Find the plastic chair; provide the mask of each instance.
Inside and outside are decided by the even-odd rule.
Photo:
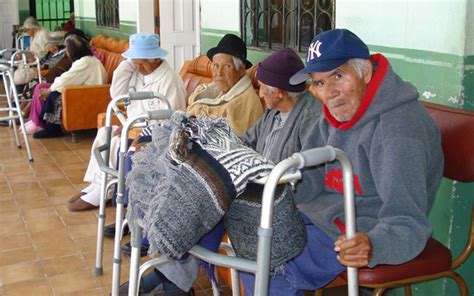
[[[365,268],[359,269],[359,286],[374,288],[373,295],[381,295],[389,288],[405,287],[405,295],[411,295],[411,284],[443,278],[451,278],[456,282],[461,296],[469,295],[465,281],[456,271],[470,256],[474,247],[474,203],[471,207],[471,221],[469,229],[467,242],[462,252],[453,260],[451,251],[433,238],[430,239],[422,253],[414,259],[406,263],[398,265],[380,265],[374,268]],[[441,132],[443,153],[445,158],[444,177],[460,182],[474,182],[474,112],[465,111],[436,104],[423,102],[425,107],[436,123]],[[344,273],[337,281],[330,284],[326,287],[342,285],[346,277]]]
[[[8,116],[4,116],[0,117],[0,121],[8,121],[11,126],[12,126],[15,139],[18,148],[21,148],[21,146],[18,134],[16,123],[17,118],[20,122],[20,125],[23,131],[25,130],[24,121],[21,112],[20,108],[20,104],[17,92],[15,85],[13,81],[13,69],[9,66],[4,64],[0,64],[0,74],[2,78],[6,95],[7,103],[7,107],[0,108],[0,112],[8,112]],[[33,163],[33,158],[31,150],[26,133],[23,133],[25,143],[27,150],[29,161]]]
[[[345,208],[346,234],[349,239],[355,235],[355,214],[354,191],[352,168],[350,161],[341,150],[328,146],[321,148],[317,148],[295,154],[291,157],[278,163],[265,181],[263,196],[260,226],[258,233],[257,261],[214,253],[200,246],[195,246],[188,252],[196,257],[209,263],[215,265],[252,273],[256,274],[255,295],[268,295],[268,290],[270,267],[270,256],[272,232],[273,205],[276,186],[281,182],[295,182],[301,175],[295,174],[295,170],[317,165],[325,162],[337,160],[341,162],[343,173]],[[146,262],[139,268],[138,267],[141,238],[140,231],[132,232],[132,252],[129,283],[129,295],[138,295],[140,278],[148,268],[166,263],[170,259],[163,257],[152,259]],[[348,292],[350,296],[358,295],[358,281],[356,268],[348,268]],[[238,281],[233,281],[233,286],[238,285]],[[112,295],[116,295],[113,290]],[[287,172],[291,173],[285,176]]]

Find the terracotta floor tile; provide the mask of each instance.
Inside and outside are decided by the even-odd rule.
[[[53,243],[56,244],[60,244],[66,241],[68,241],[72,242],[72,240],[70,236],[65,227],[60,227],[58,228],[40,232],[32,233],[31,236],[34,243],[38,246],[43,246],[47,244]]]
[[[13,201],[15,199],[15,195],[12,193],[0,193],[0,202],[5,201]]]
[[[79,254],[79,250],[75,245],[65,228],[58,228],[50,230],[44,231],[31,234],[34,243],[37,248],[38,256],[44,260],[59,257],[65,256],[69,256]]]
[[[9,185],[5,183],[1,184],[0,185],[0,200],[5,200],[5,196],[11,195],[10,196],[12,195],[10,194],[14,192],[11,190]]]
[[[38,295],[45,296],[54,295],[48,281],[45,279],[40,279],[36,280],[32,280],[23,282],[16,282],[18,283],[4,285],[4,291],[6,296],[15,296]]]
[[[46,190],[48,197],[57,197],[55,196],[64,197],[68,197],[76,192],[75,188],[70,184],[65,184],[67,185],[58,185],[46,187]]]
[[[71,256],[68,256],[50,259],[43,261],[43,265],[46,275],[50,277],[60,274],[67,273],[73,271],[86,270],[87,268],[84,258],[80,255],[75,255]]]
[[[65,178],[65,176],[63,172],[58,170],[53,170],[55,171],[45,172],[38,172],[38,174],[37,178],[40,182],[45,181],[58,179]]]
[[[11,213],[18,212],[18,209],[15,201],[11,200],[6,200],[8,201],[0,201],[0,214],[5,213]]]
[[[95,215],[89,211],[85,211],[87,212],[70,212],[66,214],[63,214],[61,218],[63,219],[64,223],[68,226],[76,225],[91,224],[95,224],[97,223],[97,219]]]
[[[20,175],[10,176],[7,177],[9,183],[28,183],[37,182],[36,175],[32,172],[27,172],[25,173]]]
[[[22,192],[18,192],[14,193],[14,198],[17,200],[27,199],[44,198],[46,197],[46,195],[44,191],[41,187],[36,188],[38,189],[26,190]]]
[[[71,184],[68,179],[64,176],[62,176],[58,178],[44,179],[40,179],[40,182],[43,187],[47,189],[52,187],[65,186],[71,186]]]
[[[97,289],[81,290],[77,291],[68,293],[63,293],[60,295],[65,296],[85,296],[83,295],[92,296],[108,296],[109,294],[110,293],[106,290],[102,288],[95,288]]]
[[[11,184],[12,189],[16,196],[17,195],[27,195],[31,192],[35,192],[42,191],[43,189],[39,184],[38,182],[26,182],[24,183],[15,183]]]
[[[60,274],[49,278],[49,280],[53,289],[56,294],[60,294],[73,292],[90,289],[94,289],[99,287],[97,282],[91,273],[87,270],[83,271],[79,271],[67,273]]]
[[[25,198],[18,200],[17,199],[20,208],[21,210],[32,209],[42,208],[51,206],[51,205],[50,201],[46,198],[39,196],[40,197],[36,196],[33,198]]]
[[[74,240],[77,240],[81,238],[88,237],[95,234],[97,229],[97,224],[95,223],[92,223],[88,224],[74,225],[68,226],[68,230],[71,236]]]
[[[7,223],[17,223],[22,222],[22,218],[19,212],[15,209],[15,210],[9,212],[5,212],[1,214],[0,215],[0,225]]]
[[[65,226],[59,216],[55,215],[49,215],[51,216],[46,216],[30,218],[26,222],[27,229],[32,233],[37,232],[42,232],[46,230],[54,229],[58,228],[63,227]]]
[[[85,237],[77,240],[76,243],[77,245],[80,249],[82,253],[86,254],[88,253],[95,254],[96,250],[96,246],[97,238],[95,234],[93,235],[95,236]],[[104,240],[104,247],[103,245],[104,254],[113,254],[114,244],[112,239],[106,238]]]
[[[0,251],[3,251],[16,249],[28,247],[32,247],[32,241],[28,234],[29,233],[22,233],[20,234],[12,235],[7,238],[0,238],[1,241],[0,246]]]
[[[0,239],[4,240],[6,236],[7,237],[18,234],[24,233],[27,231],[23,222],[17,222],[15,223],[4,223],[0,228]]]
[[[42,207],[44,208],[24,209],[21,210],[23,218],[28,221],[28,220],[41,217],[52,216],[57,215],[57,214],[56,210],[52,207]]]
[[[59,257],[77,255],[81,252],[77,249],[77,248],[73,243],[69,241],[65,241],[59,245],[57,244],[47,244],[41,247],[37,247],[37,252],[40,259],[45,260]]]
[[[16,264],[8,265],[0,267],[0,282],[3,284],[8,284],[30,280],[36,280],[45,278],[45,274],[41,262],[37,261],[35,262],[25,262]]]
[[[36,261],[37,259],[36,253],[34,249],[31,247],[26,247],[24,248],[5,251],[1,251],[0,254],[0,266],[15,264],[23,262],[27,262]]]

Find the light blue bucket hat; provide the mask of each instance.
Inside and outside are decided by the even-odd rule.
[[[153,59],[165,57],[167,55],[167,51],[163,49],[159,46],[160,41],[160,37],[156,34],[146,33],[137,33],[130,36],[129,41],[129,46],[128,50],[123,53],[122,52],[122,56],[128,59]]]

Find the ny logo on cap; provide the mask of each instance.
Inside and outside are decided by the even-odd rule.
[[[314,59],[314,55],[316,55],[316,57],[320,57],[321,55],[320,49],[319,49],[322,43],[318,39],[316,42],[312,42],[308,50],[307,62],[308,62],[313,59]]]

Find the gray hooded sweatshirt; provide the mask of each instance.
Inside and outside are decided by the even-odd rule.
[[[302,150],[329,145],[342,149],[349,157],[353,165],[356,202],[356,215],[357,231],[368,233],[372,246],[372,256],[369,267],[381,264],[401,264],[414,258],[423,250],[431,234],[431,226],[427,218],[443,173],[443,157],[440,141],[440,134],[434,122],[418,100],[418,93],[414,87],[395,74],[384,56],[377,54],[372,56],[375,69],[360,106],[352,120],[341,123],[334,119],[325,107],[318,125],[314,127],[312,140]],[[344,232],[344,216],[343,199],[341,195],[343,189],[341,167],[338,162],[325,163],[322,168],[306,171],[302,183],[297,188],[295,198],[299,208],[313,223],[335,239]]]

